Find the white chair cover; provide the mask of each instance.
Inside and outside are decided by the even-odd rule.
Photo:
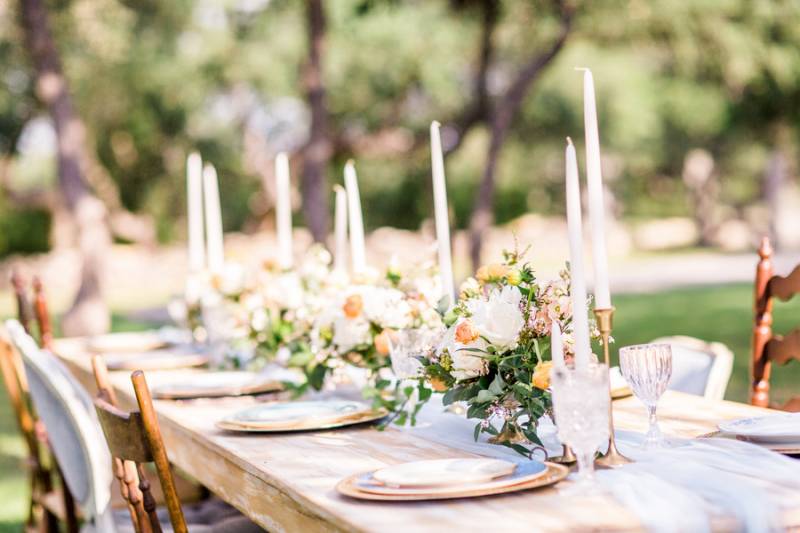
[[[38,415],[47,427],[49,443],[63,473],[65,481],[81,510],[85,521],[82,532],[94,531],[108,533],[116,531],[110,509],[112,474],[110,454],[99,424],[91,397],[54,355],[39,348],[17,320],[8,320],[5,325],[12,342],[22,357],[33,403]]]
[[[673,370],[668,389],[706,397],[715,400],[723,400],[731,374],[733,365],[733,354],[726,346],[718,342],[710,343],[696,338],[685,336],[672,336],[657,339],[651,342],[656,343],[671,344],[673,356]]]

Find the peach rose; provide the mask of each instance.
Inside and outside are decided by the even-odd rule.
[[[532,384],[533,386],[542,390],[549,388],[550,382],[550,373],[553,366],[553,361],[547,361],[545,362],[541,362],[535,367],[532,379]]]
[[[478,339],[480,335],[478,331],[469,320],[465,320],[456,327],[455,334],[455,339],[458,343],[466,345]]]
[[[347,298],[343,307],[343,310],[346,317],[352,319],[357,318],[361,313],[363,309],[363,300],[361,295],[356,294],[350,296]]]
[[[429,381],[432,389],[437,392],[443,392],[448,389],[447,385],[441,380],[437,378],[430,378]]]
[[[374,344],[376,349],[378,353],[385,356],[390,354],[391,344],[395,334],[394,330],[387,328],[374,337]]]

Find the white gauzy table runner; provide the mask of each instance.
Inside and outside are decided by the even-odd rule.
[[[752,444],[723,438],[699,439],[668,438],[670,448],[646,453],[639,448],[644,435],[626,431],[616,431],[620,451],[637,462],[616,469],[597,471],[599,485],[638,516],[646,528],[654,532],[711,531],[711,517],[715,515],[735,518],[740,528],[750,532],[781,530],[781,513],[790,494],[800,492],[800,462]],[[507,447],[489,444],[483,435],[476,443],[472,435],[477,421],[443,411],[440,399],[435,397],[420,411],[417,426],[412,428],[394,428],[387,431],[409,431],[426,439],[471,453],[523,462],[523,457]],[[546,424],[539,433],[551,456],[560,454],[560,444],[552,424]]]

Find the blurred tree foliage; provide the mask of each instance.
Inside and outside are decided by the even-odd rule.
[[[582,147],[582,79],[575,66],[590,66],[595,73],[605,171],[627,217],[687,214],[686,192],[680,176],[686,152],[702,146],[715,157],[722,201],[736,210],[760,200],[763,172],[771,153],[778,148],[794,157],[800,115],[800,4],[792,0],[612,0],[605,2],[577,2],[572,29],[564,47],[527,95],[512,123],[498,162],[494,203],[495,221],[504,222],[525,212],[559,213],[563,212],[563,145],[568,134]],[[286,0],[173,0],[169,2],[120,0],[51,0],[51,18],[78,111],[87,124],[96,156],[118,187],[125,208],[154,215],[162,241],[183,235],[185,155],[195,147],[220,170],[225,229],[251,228],[260,224],[269,208],[246,139],[255,131],[265,154],[301,149],[308,135],[308,112],[301,78],[308,51],[303,3]],[[483,23],[474,2],[462,0],[339,0],[325,3],[327,30],[323,63],[333,155],[327,170],[329,183],[339,181],[344,160],[357,159],[366,224],[416,228],[431,212],[427,128],[433,118],[443,122],[446,145],[449,125],[473,102]],[[3,189],[26,193],[52,187],[54,166],[40,161],[47,157],[46,136],[34,135],[33,120],[43,115],[34,102],[15,1],[0,4],[0,172]],[[501,95],[524,60],[552,39],[559,20],[542,0],[497,0],[494,60],[486,77],[489,96]],[[449,190],[457,225],[466,228],[484,167],[491,130],[477,123],[447,160]],[[30,218],[21,204],[0,213],[0,226],[40,235],[48,226]],[[0,254],[25,249],[7,235],[0,242]]]

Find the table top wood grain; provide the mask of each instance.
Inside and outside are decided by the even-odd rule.
[[[170,461],[269,531],[344,531],[389,532],[494,531],[637,530],[642,528],[635,515],[605,495],[580,499],[580,505],[551,488],[483,498],[429,502],[390,503],[358,501],[339,495],[334,488],[342,478],[391,464],[415,460],[475,455],[451,446],[429,440],[411,429],[389,429],[382,431],[367,427],[287,434],[232,434],[216,429],[215,422],[230,413],[253,403],[253,397],[155,402]],[[691,438],[714,431],[718,421],[768,413],[768,410],[734,402],[719,401],[668,391],[658,406],[661,426],[665,434]],[[82,339],[61,339],[53,347],[88,390],[95,391],[89,354]],[[645,431],[647,424],[645,410],[634,397],[614,401],[616,428]],[[123,407],[132,408],[135,404],[128,371],[111,372],[111,378]],[[147,372],[151,387],[160,380],[196,370]],[[800,499],[797,511],[786,518],[791,523],[800,525]]]

